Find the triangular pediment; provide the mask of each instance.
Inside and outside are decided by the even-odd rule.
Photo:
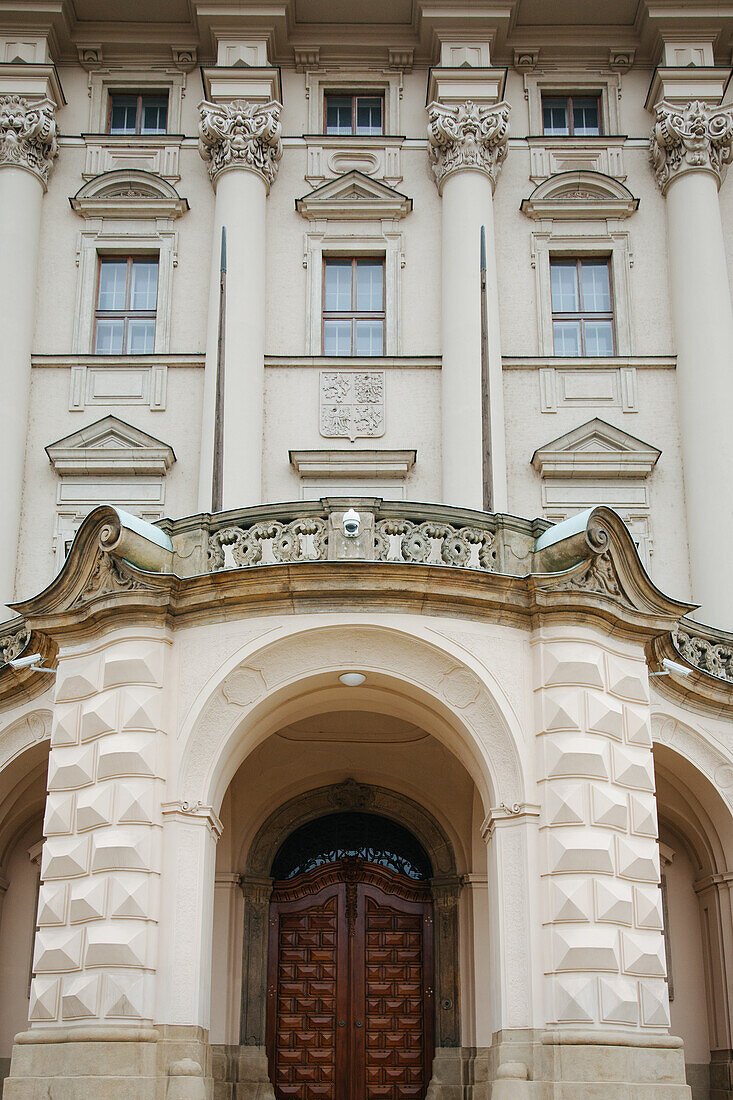
[[[327,182],[296,201],[296,210],[306,219],[347,219],[359,220],[385,218],[403,218],[412,210],[412,200],[387,185],[356,170],[353,170],[335,179]]]
[[[164,475],[175,461],[175,454],[170,446],[136,427],[114,416],[109,415],[47,446],[46,452],[55,471],[62,476],[79,476],[92,475],[113,476],[144,473]]]
[[[596,418],[550,442],[535,452],[532,458],[532,464],[542,477],[606,477],[643,478],[650,474],[661,453],[659,449],[600,419]]]

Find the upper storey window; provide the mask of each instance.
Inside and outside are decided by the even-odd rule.
[[[167,133],[168,111],[168,95],[164,93],[137,94],[133,93],[109,93],[109,109],[108,130],[109,134],[126,135],[153,135]]]
[[[354,135],[359,136],[382,135],[384,131],[384,96],[371,94],[342,94],[325,94],[325,133],[336,135]]]
[[[379,356],[384,354],[385,299],[383,258],[324,258],[323,319],[323,354],[329,356]]]
[[[155,335],[158,283],[158,258],[149,256],[141,257],[100,257],[95,325],[94,349],[96,354],[129,355],[152,354],[155,349]]]
[[[596,94],[571,94],[567,95],[542,95],[542,112],[543,134],[547,136],[598,136],[602,133],[601,122],[600,96]]]
[[[607,258],[550,259],[553,340],[555,356],[614,356],[614,321],[609,262]]]

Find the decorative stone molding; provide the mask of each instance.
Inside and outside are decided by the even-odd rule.
[[[428,153],[438,187],[441,192],[446,178],[455,172],[469,169],[482,171],[487,174],[494,190],[502,163],[507,156],[510,107],[505,101],[490,107],[481,106],[467,99],[453,108],[434,102],[429,105],[428,142]]]
[[[712,632],[699,627],[690,621],[684,621],[684,629],[678,629],[673,638],[674,646],[687,662],[702,672],[721,679],[733,682],[733,638],[720,632]]]
[[[694,100],[680,107],[664,101],[655,107],[656,120],[650,141],[650,159],[660,188],[664,194],[672,181],[687,171],[708,171],[715,175],[720,186],[727,167],[733,157],[733,108],[712,107],[702,101]]]
[[[31,632],[24,620],[16,620],[12,627],[0,636],[0,666],[19,657],[27,647],[30,640]]]
[[[219,173],[232,168],[242,168],[259,174],[269,190],[276,177],[282,151],[280,113],[281,105],[273,100],[264,104],[239,100],[221,104],[205,101],[200,104],[199,151],[202,158],[207,161],[211,180],[215,184]]]
[[[38,177],[45,189],[48,183],[51,169],[58,150],[56,121],[54,116],[55,104],[47,98],[32,102],[20,95],[7,95],[0,97],[0,167],[19,167],[29,170]]]

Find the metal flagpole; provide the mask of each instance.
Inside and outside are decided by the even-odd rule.
[[[491,427],[489,399],[488,338],[487,305],[487,280],[485,228],[482,224],[480,234],[480,302],[481,324],[481,400],[482,422],[482,459],[483,505],[484,511],[491,511],[493,507],[491,441]]]
[[[225,344],[226,298],[226,274],[227,270],[226,251],[226,228],[222,227],[221,237],[219,315],[217,353],[216,397],[215,410],[214,435],[214,451],[212,481],[212,512],[222,511],[223,477],[224,402]]]

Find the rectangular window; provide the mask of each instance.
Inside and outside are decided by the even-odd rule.
[[[110,134],[130,135],[146,135],[163,134],[167,133],[168,95],[164,93],[143,94],[129,93],[110,93],[109,122],[108,130]]]
[[[554,355],[559,356],[610,356],[614,354],[614,324],[609,261],[605,258],[551,259],[550,266]]]
[[[382,258],[325,258],[323,290],[323,354],[329,356],[379,356],[384,354],[385,291],[384,284],[384,262]]]
[[[384,96],[371,94],[325,94],[325,134],[368,136],[383,134]]]
[[[124,354],[137,355],[154,353],[158,278],[158,257],[100,257],[95,320],[94,352],[98,354],[119,355]]]
[[[600,136],[601,130],[600,96],[596,94],[588,95],[566,95],[542,96],[543,134],[547,136]]]

